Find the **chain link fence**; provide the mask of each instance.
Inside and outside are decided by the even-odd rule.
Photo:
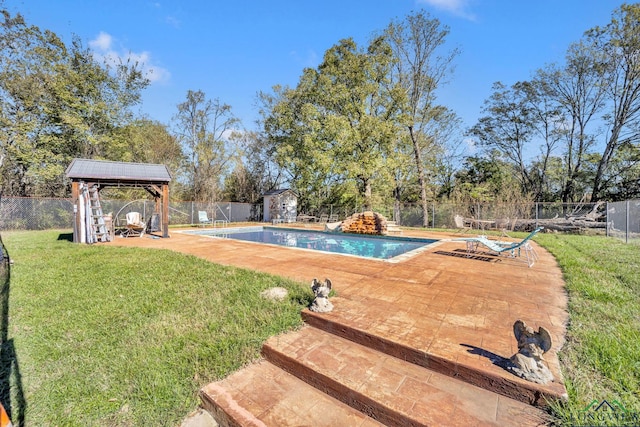
[[[537,226],[538,222],[587,217],[598,225],[598,229],[610,236],[627,240],[640,238],[640,199],[599,205],[592,203],[576,203],[572,204],[554,203],[483,204],[429,203],[428,208],[428,228],[456,228],[454,217],[458,215],[480,222],[487,221],[504,224],[511,221]],[[0,230],[40,230],[73,227],[74,215],[71,199],[3,197],[0,201]],[[262,221],[263,204],[235,203],[231,202],[203,203],[186,201],[182,202],[171,202],[169,208],[169,221],[171,225],[198,225],[198,211],[206,211],[209,220],[229,222]],[[154,211],[155,205],[152,200],[103,200],[101,204],[104,214],[112,213],[115,227],[126,225],[126,214],[133,211],[141,213],[144,218],[149,218]],[[397,204],[393,205],[374,206],[373,210],[404,227],[423,227],[422,208],[417,204]],[[348,205],[325,205],[311,212],[299,212],[319,218],[324,214],[343,220],[354,213],[364,211],[364,206]],[[602,205],[602,212],[597,208]]]
[[[39,230],[65,228],[73,228],[74,220],[74,209],[71,199],[35,198],[3,197],[0,201],[0,230]],[[256,220],[256,213],[252,204],[227,202],[213,203],[183,202],[171,202],[169,208],[169,222],[173,225],[182,225],[198,224],[198,211],[206,211],[209,218],[216,221],[239,222]],[[153,200],[142,199],[130,201],[124,200],[109,200],[101,199],[101,206],[104,214],[111,213],[115,226],[126,226],[126,213],[131,212],[140,212],[143,218],[149,218],[156,208]]]
[[[454,218],[458,215],[471,220],[479,229],[482,223],[492,223],[492,227],[508,230],[531,231],[540,224],[556,231],[579,232],[590,232],[594,234],[603,234],[628,240],[640,238],[640,201],[631,201],[606,203],[582,203],[540,202],[518,203],[429,203],[428,208],[428,227],[453,229],[457,227]],[[423,227],[422,208],[417,204],[400,204],[393,206],[374,206],[372,210],[380,213],[389,219],[404,227]],[[322,214],[337,214],[341,220],[354,213],[363,211],[365,207],[350,205],[334,205],[321,207],[306,214],[318,217]]]
[[[531,203],[469,203],[428,203],[428,227],[437,228],[455,228],[454,216],[458,215],[480,221],[493,221],[503,219],[515,219],[536,221],[563,218],[574,218],[586,216],[599,205],[595,203]],[[394,221],[399,225],[410,227],[423,227],[423,218],[421,205],[415,204],[401,204],[394,206],[374,206],[373,210]],[[317,216],[337,213],[341,219],[364,210],[364,206],[328,205],[306,214]],[[601,214],[604,222],[604,210]]]
[[[627,242],[631,239],[635,239],[640,238],[640,200],[628,200],[630,201],[613,202],[607,204],[607,235],[618,238],[623,239]]]
[[[73,210],[73,205],[69,199],[35,198],[26,198],[2,197],[0,204],[0,228],[3,230],[41,230],[59,228],[72,228],[74,215]]]

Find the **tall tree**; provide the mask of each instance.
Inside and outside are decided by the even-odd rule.
[[[601,51],[586,43],[574,43],[568,50],[564,66],[550,65],[538,72],[533,82],[534,87],[539,88],[540,97],[549,100],[553,104],[545,110],[551,120],[549,133],[553,142],[564,141],[563,151],[565,175],[561,196],[563,202],[571,202],[581,196],[576,189],[583,186],[576,181],[583,175],[584,160],[595,143],[595,135],[589,133],[589,127],[604,106],[605,86],[603,59]]]
[[[277,143],[280,139],[278,135],[270,135],[267,131],[268,128],[275,128],[267,125],[265,121],[269,118],[273,108],[281,99],[264,92],[258,92],[256,99],[256,105],[258,106],[259,118],[256,123],[258,131],[252,132],[244,132],[242,140],[243,156],[246,160],[246,164],[252,175],[256,176],[260,180],[259,187],[261,193],[279,188],[285,179],[286,169],[280,166],[277,159]],[[276,94],[281,92],[279,85],[273,88]]]
[[[513,173],[513,164],[503,160],[501,155],[497,150],[493,150],[482,157],[468,157],[463,168],[456,173],[456,185],[452,192],[451,200],[466,207],[471,215],[482,215],[482,211],[477,209],[483,209],[478,203],[490,203],[490,213],[497,218],[509,218],[520,217],[526,212],[530,212],[530,196],[522,191],[516,180],[517,174]]]
[[[185,102],[179,104],[175,119],[177,124],[178,138],[183,146],[186,158],[185,170],[190,187],[192,200],[207,202],[215,202],[219,200],[222,189],[222,180],[228,171],[231,161],[237,154],[234,138],[234,131],[239,121],[233,114],[230,105],[222,103],[217,98],[213,100],[207,99],[204,92],[188,90]]]
[[[397,133],[398,100],[402,95],[389,80],[389,73],[393,58],[389,45],[381,38],[375,38],[365,50],[361,50],[352,39],[342,40],[325,53],[323,62],[315,69],[305,69],[297,88],[281,91],[265,122],[265,131],[278,145],[277,152],[281,166],[293,164],[296,172],[293,178],[306,185],[319,186],[331,177],[357,182],[365,207],[371,207],[374,181],[378,178],[389,176],[385,161],[392,155]]]
[[[184,159],[182,148],[177,139],[169,130],[166,124],[146,118],[139,118],[123,128],[123,137],[127,143],[125,151],[119,156],[126,161],[161,164],[165,164],[174,176],[178,174]]]
[[[609,127],[609,134],[594,178],[592,194],[592,200],[597,200],[601,197],[603,181],[617,150],[626,143],[637,145],[640,135],[640,4],[624,4],[614,11],[611,22],[604,27],[596,27],[590,30],[586,34],[588,42],[604,53],[607,66],[607,96],[609,103],[610,112],[605,115],[605,120]]]
[[[533,163],[529,167],[529,174],[530,189],[536,200],[544,200],[544,192],[546,177],[550,159],[558,143],[560,136],[557,125],[560,120],[557,107],[552,98],[549,97],[539,84],[535,80],[530,82],[521,82],[516,84],[522,91],[524,98],[525,105],[529,108],[532,128],[531,141],[539,141],[538,155],[534,159]]]
[[[249,169],[241,162],[237,162],[231,173],[226,178],[224,184],[224,200],[235,202],[251,203],[252,204],[257,203],[263,193],[260,189],[260,182],[259,177],[253,175]]]
[[[423,217],[423,223],[425,227],[429,225],[428,204],[428,164],[434,164],[433,159],[443,141],[435,135],[444,133],[439,131],[458,121],[450,110],[436,104],[437,89],[444,83],[447,76],[453,69],[452,64],[459,51],[454,49],[439,56],[439,52],[443,49],[449,30],[436,19],[432,19],[422,12],[407,16],[404,21],[391,22],[384,33],[394,52],[395,60],[392,80],[403,89],[402,118],[401,122],[407,131],[412,150],[419,188]]]
[[[168,168],[172,177],[170,184],[170,194],[175,198],[180,199],[191,194],[182,194],[183,184],[181,177],[184,163],[184,156],[182,148],[175,135],[171,133],[167,125],[147,118],[139,118],[121,129],[122,145],[118,147],[118,152],[110,153],[108,158],[116,158],[124,161],[163,164]]]
[[[265,166],[271,166],[271,162],[275,163],[276,167],[270,167],[270,171],[275,172],[270,183],[275,186],[287,185],[299,194],[298,203],[302,209],[309,209],[316,204],[323,187],[329,186],[335,176],[330,151],[317,134],[322,130],[315,114],[312,84],[310,75],[316,71],[311,69],[305,69],[297,88],[293,89],[287,87],[275,86],[272,93],[259,93],[260,111],[263,118],[263,131],[259,138],[261,144],[257,147],[253,143],[253,158],[262,159]]]
[[[141,91],[148,83],[139,70],[138,64],[121,62],[114,67],[97,62],[89,49],[84,48],[79,39],[75,38],[70,45],[66,45],[55,33],[27,25],[20,14],[13,16],[3,9],[0,25],[0,174],[4,193],[13,195],[64,196],[69,189],[64,184],[64,170],[73,157],[107,158],[111,146],[120,144],[118,128],[132,120],[131,107],[139,102]]]
[[[535,130],[534,122],[535,118],[529,100],[527,91],[521,82],[507,88],[503,83],[498,82],[493,85],[493,93],[485,103],[483,111],[486,115],[482,116],[476,125],[471,128],[470,133],[478,139],[479,145],[487,147],[491,150],[497,149],[501,155],[512,164],[524,191],[529,193],[533,183],[527,167],[527,158],[525,150],[532,137]]]
[[[282,171],[274,158],[274,147],[260,132],[250,131],[244,131],[239,135],[240,155],[236,160],[231,173],[226,179],[224,185],[224,198],[231,201],[253,203],[259,203],[264,192],[278,188],[282,178]]]
[[[607,174],[607,178],[602,185],[603,190],[602,194],[607,200],[620,201],[640,198],[640,146],[627,142],[619,147],[609,164],[610,173]]]
[[[438,150],[432,151],[434,173],[432,182],[434,197],[440,197],[449,198],[454,184],[454,176],[464,158],[468,148],[464,136],[460,117],[453,113],[448,117],[444,117],[442,121],[438,124],[433,134],[438,144]]]

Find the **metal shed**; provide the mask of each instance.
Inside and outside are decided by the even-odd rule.
[[[266,222],[295,222],[297,214],[297,194],[293,191],[289,189],[278,189],[264,193],[264,203],[263,220]]]
[[[79,200],[81,196],[81,186],[85,185],[92,188],[96,188],[98,192],[104,187],[126,187],[143,188],[153,196],[155,201],[155,213],[159,218],[162,237],[169,237],[168,231],[169,215],[169,184],[171,176],[167,167],[161,164],[134,163],[84,159],[75,158],[66,169],[66,175],[72,182],[72,199],[74,206],[74,213],[78,208]],[[80,242],[81,240],[76,231],[81,229],[83,218],[76,214],[74,228],[74,242]]]

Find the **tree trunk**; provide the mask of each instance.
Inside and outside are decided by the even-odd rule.
[[[364,204],[365,210],[370,210],[372,209],[372,205],[371,201],[372,195],[371,180],[368,178],[363,178],[364,196]]]
[[[598,201],[602,183],[602,179],[608,168],[609,162],[618,144],[618,140],[621,128],[621,126],[617,126],[612,129],[611,136],[608,141],[602,157],[598,165],[597,171],[594,180],[592,190],[591,201],[594,202]]]
[[[418,181],[420,189],[420,193],[421,205],[423,217],[423,227],[427,228],[429,224],[427,195],[426,186],[426,182],[425,178],[424,167],[422,163],[420,147],[413,131],[413,127],[409,125],[409,132],[413,146],[415,162],[418,173]]]
[[[400,215],[401,211],[400,207],[401,189],[398,181],[396,178],[396,184],[393,191],[394,199],[393,217],[392,220],[398,222],[400,221]]]

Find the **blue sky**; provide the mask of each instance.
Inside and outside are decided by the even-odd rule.
[[[458,47],[462,53],[455,61],[456,69],[448,85],[441,90],[439,102],[456,111],[467,126],[472,126],[479,117],[484,100],[490,95],[492,82],[499,81],[509,84],[530,78],[535,70],[548,63],[561,61],[570,43],[578,41],[587,29],[610,22],[612,12],[623,3],[617,0],[328,0],[317,1],[297,0],[157,0],[102,1],[76,0],[4,0],[4,8],[23,14],[29,24],[54,31],[69,43],[73,34],[78,36],[99,55],[130,56],[144,63],[152,82],[144,92],[140,111],[151,118],[168,124],[175,114],[177,104],[184,101],[188,90],[203,90],[209,99],[217,98],[230,105],[245,127],[252,129],[256,118],[255,100],[257,91],[268,91],[275,84],[295,86],[304,68],[318,66],[326,50],[343,38],[350,37],[364,47],[373,33],[383,29],[393,19],[402,18],[413,11],[423,10],[449,28],[448,47]]]

